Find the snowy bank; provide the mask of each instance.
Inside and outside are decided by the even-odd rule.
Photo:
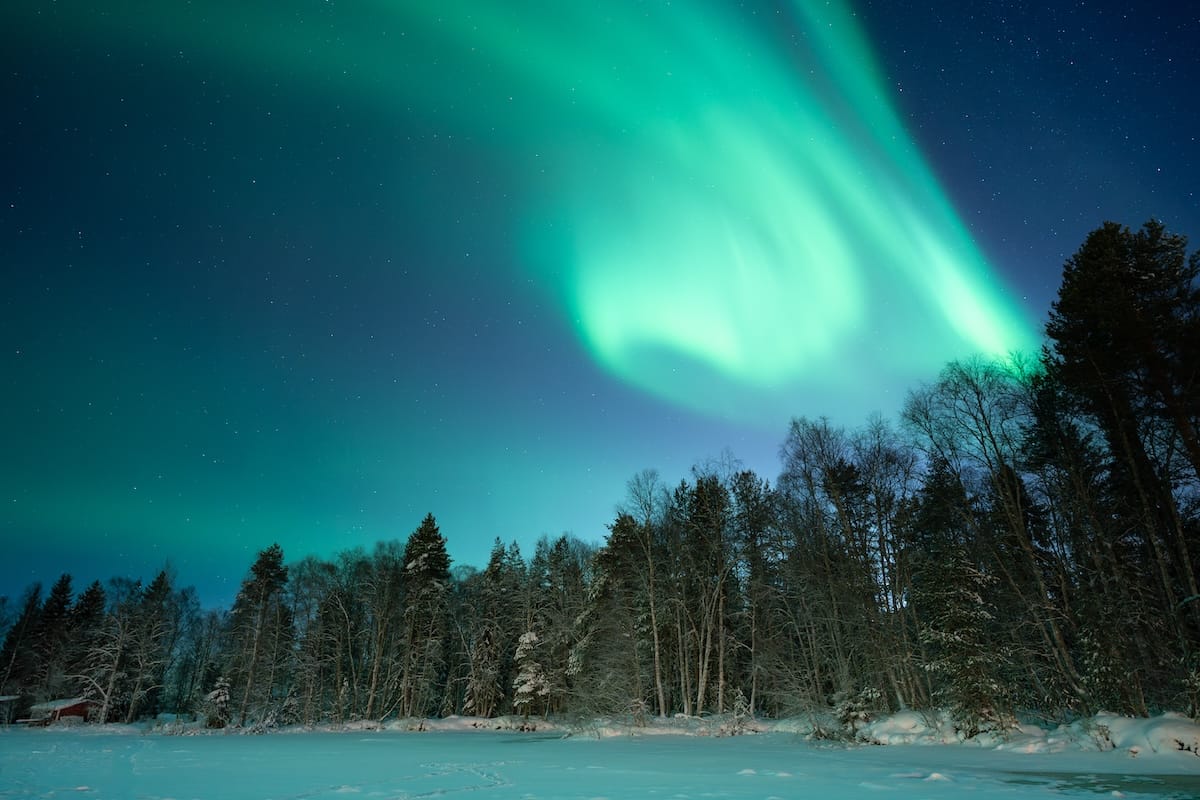
[[[230,736],[267,733],[292,735],[383,732],[406,733],[485,733],[542,738],[577,738],[600,739],[664,737],[674,736],[716,738],[773,734],[808,741],[832,740],[840,745],[953,746],[967,749],[1004,751],[1015,754],[1112,753],[1129,758],[1166,758],[1200,774],[1200,724],[1179,713],[1166,713],[1152,718],[1133,718],[1107,713],[1050,728],[1025,723],[1002,733],[986,732],[967,738],[947,711],[905,711],[861,722],[850,736],[827,714],[774,720],[728,715],[697,717],[644,718],[635,723],[632,718],[526,718],[516,715],[489,718],[458,716],[435,719],[393,719],[382,722],[358,721],[317,726],[292,726],[207,729],[202,718],[188,721],[170,716],[133,725],[83,725],[72,728],[80,734],[144,734]]]
[[[1178,754],[1187,758],[1200,758],[1200,724],[1180,714],[1168,713],[1149,718],[1133,718],[1105,713],[1051,729],[1025,724],[1003,734],[985,733],[966,739],[946,713],[905,711],[869,722],[861,729],[861,738],[873,744],[904,745],[960,744],[1028,753],[1119,751],[1133,757],[1145,754]]]

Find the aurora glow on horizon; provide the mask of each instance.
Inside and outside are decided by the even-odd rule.
[[[1102,217],[1136,223],[1155,213],[1184,233],[1197,201],[1153,205],[1170,192],[1112,172],[1111,148],[1128,134],[1085,118],[1048,118],[1093,109],[1080,89],[1033,107],[1039,121],[975,144],[973,123],[1004,101],[1010,118],[1029,119],[1021,99],[1051,87],[1046,65],[1107,64],[1093,40],[1068,46],[1063,32],[1097,24],[1077,8],[1046,11],[1055,24],[1019,12],[971,15],[949,1],[928,19],[869,2],[553,2],[549,0],[295,2],[212,0],[202,3],[16,0],[0,10],[11,149],[19,159],[0,234],[17,281],[3,305],[9,458],[0,463],[0,483],[9,487],[0,533],[41,542],[1,581],[53,580],[54,551],[81,547],[88,562],[175,559],[183,580],[237,581],[252,551],[278,539],[293,558],[408,535],[428,510],[438,517],[457,563],[481,565],[494,535],[528,546],[542,532],[599,539],[632,473],[656,466],[670,483],[726,447],[769,479],[789,417],[827,415],[845,426],[898,411],[906,392],[954,358],[1034,350],[1063,256]],[[966,73],[980,88],[943,85],[952,44],[985,65]],[[1027,76],[1006,74],[1006,40],[1036,43]],[[1062,133],[1105,169],[1083,168],[1038,137]],[[1050,190],[1040,170],[1099,181]],[[1146,160],[1188,149],[1173,138],[1135,156]],[[1045,161],[1023,163],[1035,145],[1047,149]],[[1116,86],[1118,77],[1097,72],[1096,86]],[[1101,209],[1096,197],[1129,198]],[[1190,86],[1185,72],[1161,82]]]

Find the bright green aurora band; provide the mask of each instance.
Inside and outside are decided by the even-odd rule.
[[[269,82],[285,74],[298,92],[336,92],[396,113],[446,119],[471,142],[511,162],[522,193],[514,254],[537,284],[552,291],[595,360],[623,381],[693,410],[753,420],[776,397],[797,413],[833,413],[841,409],[807,408],[804,397],[857,397],[852,406],[881,402],[881,393],[931,378],[947,360],[977,353],[996,355],[1037,346],[1031,323],[1000,285],[908,135],[853,11],[840,2],[796,2],[755,18],[731,3],[694,0],[672,3],[457,0],[450,3],[364,0],[347,5],[313,4],[311,11],[283,14],[273,2],[211,3],[202,11],[149,2],[123,19],[97,14],[85,24],[121,34],[193,49]]]
[[[558,118],[550,130],[524,132],[543,141],[558,176],[530,225],[533,260],[560,289],[581,337],[597,360],[622,379],[675,403],[718,414],[755,413],[752,394],[850,394],[932,377],[948,359],[976,353],[999,355],[1034,345],[1030,324],[1003,292],[898,118],[862,32],[849,10],[839,3],[795,2],[789,18],[761,20],[756,31],[726,3],[520,4],[478,2],[422,20],[421,36],[441,37],[457,51],[479,53],[484,78],[501,92],[515,80]],[[789,40],[766,33],[769,28],[797,33]]]

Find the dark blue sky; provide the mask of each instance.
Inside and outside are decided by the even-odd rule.
[[[1066,259],[1104,219],[1136,226],[1155,216],[1175,231],[1200,237],[1197,11],[1110,3],[849,3],[847,18],[800,14],[785,4],[682,3],[665,10],[617,2],[604,14],[540,3],[467,3],[444,20],[412,4],[299,3],[282,15],[272,3],[15,2],[0,9],[3,170],[0,234],[5,289],[1,296],[0,595],[71,571],[79,584],[117,574],[148,578],[166,562],[209,602],[228,602],[256,551],[277,540],[294,559],[408,536],[427,511],[437,515],[455,562],[482,566],[494,537],[523,543],[565,532],[598,542],[633,473],[654,466],[671,483],[726,450],[770,479],[790,416],[823,416],[854,426],[876,411],[893,416],[916,381],[933,378],[942,357],[969,354],[970,334],[943,351],[939,305],[959,304],[935,271],[922,286],[917,230],[953,255],[944,265],[1013,347],[1034,344]],[[886,200],[862,212],[875,226],[848,218],[869,194]]]

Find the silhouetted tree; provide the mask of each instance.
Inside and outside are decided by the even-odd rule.
[[[426,716],[439,712],[446,687],[446,677],[449,628],[450,564],[445,541],[432,514],[428,514],[409,538],[404,550],[403,663],[400,687],[400,708],[403,716]]]
[[[1111,458],[1110,481],[1128,526],[1144,531],[1144,552],[1165,606],[1171,609],[1181,650],[1186,654],[1200,642],[1200,599],[1200,582],[1194,565],[1200,536],[1195,520],[1186,519],[1172,487],[1181,477],[1173,462],[1182,453],[1191,486],[1200,486],[1200,314],[1200,255],[1186,255],[1186,240],[1152,219],[1136,232],[1110,221],[1093,231],[1064,267],[1063,281],[1045,329],[1053,348],[1046,353],[1047,365],[1067,392],[1074,394],[1100,427]]]
[[[36,655],[33,646],[41,612],[41,583],[34,583],[26,591],[18,617],[9,629],[0,650],[0,692],[26,697],[21,706],[27,706],[34,692],[37,676]]]
[[[293,634],[293,623],[290,610],[284,602],[284,593],[289,571],[283,563],[283,550],[278,544],[273,544],[259,553],[235,600],[231,616],[229,660],[226,674],[230,682],[230,695],[238,725],[244,726],[253,712],[261,722],[266,720],[274,703],[278,677],[286,667]]]

